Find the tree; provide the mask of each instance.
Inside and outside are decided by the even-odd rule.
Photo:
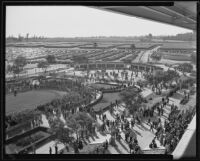
[[[47,62],[50,64],[52,64],[56,62],[56,59],[54,55],[48,55],[46,58]]]
[[[39,62],[37,65],[38,68],[42,68],[45,73],[46,73],[46,70],[49,64],[45,61],[46,62]],[[44,71],[44,69],[45,69],[45,70]]]
[[[197,57],[196,53],[192,53],[191,56],[191,62],[195,64],[196,64],[197,58]]]
[[[130,88],[128,89],[127,89],[121,92],[120,94],[121,100],[125,103],[127,108],[131,114],[134,114],[140,107],[142,103],[142,96],[140,94],[138,89],[136,88]]]
[[[130,48],[133,50],[136,48],[135,45],[136,44],[131,44]]]
[[[189,63],[182,63],[184,64],[180,64],[177,68],[178,69],[181,71],[182,71],[183,75],[185,72],[191,73],[193,69],[193,66]]]
[[[17,57],[14,61],[14,65],[20,68],[23,68],[27,63],[26,58],[23,56],[21,55]]]
[[[29,121],[35,119],[42,114],[39,112],[41,111],[29,109],[25,109],[25,110],[20,111],[12,114],[11,116],[12,120],[14,120],[18,123],[23,123],[27,121]]]
[[[86,129],[90,131],[88,132],[93,132],[91,131],[92,127],[92,122],[93,124],[94,120],[88,113],[84,112],[79,112],[77,113],[76,113],[72,115],[69,116],[67,120],[67,126],[73,130],[76,134],[77,138],[77,140],[79,139],[78,135],[80,131],[86,130]]]
[[[137,83],[138,87],[139,85],[141,89],[145,87],[146,85],[147,87],[148,81],[144,80],[140,80],[142,81],[138,81]]]
[[[92,125],[92,124],[94,121],[94,120],[88,113],[84,112],[79,112],[75,114],[74,117],[81,126],[82,130],[86,129],[90,131],[88,132],[93,132],[91,131]]]
[[[8,64],[6,69],[6,73],[7,71],[8,73],[13,71],[13,66],[9,64]]]
[[[150,41],[151,41],[153,37],[151,33],[149,33],[148,37]]]
[[[72,60],[76,63],[88,63],[88,58],[83,55],[76,55],[72,57]]]
[[[123,63],[131,64],[132,62],[132,60],[130,59],[125,59],[121,61],[125,62]]]
[[[72,114],[70,117],[69,115],[69,117],[66,121],[67,126],[72,129],[75,133],[77,138],[75,139],[78,140],[79,139],[78,134],[81,129],[81,125],[80,121],[77,121]]]
[[[22,37],[19,33],[18,37],[18,41],[22,41],[23,39],[23,35]]]
[[[145,79],[151,84],[154,86],[152,87],[156,89],[156,92],[161,90],[161,88],[160,90],[158,86],[161,82],[165,82],[168,81],[168,77],[166,75],[167,73],[163,71],[159,70],[154,71],[151,75],[151,73],[147,74],[144,75]]]
[[[166,77],[168,80],[169,81],[172,83],[174,79],[176,82],[179,77],[178,71],[177,73],[175,70],[168,70],[167,69],[166,74],[167,72]]]
[[[28,42],[29,34],[30,33],[27,33],[26,35],[26,39]]]
[[[14,65],[13,67],[13,71],[14,75],[18,74],[18,78],[21,71],[22,72],[23,69],[18,66]]]
[[[62,143],[66,146],[72,144],[74,140],[74,137],[72,135],[73,131],[69,128],[67,128],[63,122],[59,119],[55,119],[52,123],[50,128],[50,132],[54,135],[56,140],[58,143]]]
[[[96,48],[97,48],[98,44],[95,42],[94,44],[93,42],[93,47]]]

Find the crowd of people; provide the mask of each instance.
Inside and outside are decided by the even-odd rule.
[[[109,106],[109,110],[111,114],[116,119],[113,121],[109,120],[105,114],[104,115],[102,110],[99,115],[99,119],[103,122],[99,127],[93,126],[93,128],[85,130],[90,132],[91,134],[95,134],[96,128],[102,133],[111,133],[111,140],[110,144],[115,146],[115,140],[121,141],[122,137],[121,135],[123,131],[125,135],[125,141],[129,146],[131,154],[142,154],[142,150],[138,143],[137,137],[133,130],[132,130],[136,123],[141,124],[143,120],[147,120],[146,122],[149,126],[151,131],[155,134],[155,136],[152,141],[149,145],[149,148],[153,149],[158,147],[155,140],[159,140],[161,145],[166,148],[166,154],[170,154],[175,148],[192,118],[194,111],[190,112],[188,111],[181,113],[177,106],[169,104],[169,97],[167,96],[166,98],[162,98],[162,100],[149,108],[141,108],[138,110],[136,115],[132,116],[130,122],[126,117],[125,111],[119,115],[113,113],[115,107],[119,106],[119,100]],[[49,88],[58,90],[62,90],[70,92],[74,92],[78,93],[77,98],[73,101],[68,97],[64,97],[61,99],[56,99],[44,105],[38,106],[37,110],[44,112],[50,124],[54,123],[54,118],[55,114],[60,119],[61,113],[66,121],[70,112],[70,114],[74,114],[79,111],[85,111],[84,106],[91,102],[94,96],[94,90],[88,90],[81,82],[63,79],[61,80],[54,79],[52,80],[40,80],[38,85],[36,84],[32,85],[27,81],[22,81],[18,83],[17,88],[13,88],[13,85],[6,86],[8,91],[14,91],[15,97],[19,88],[19,91],[23,91],[34,88],[37,89],[44,89]],[[84,133],[81,131],[80,138],[76,140],[73,145],[75,153],[79,153],[79,150],[83,149],[83,143],[81,139],[85,138],[84,137]],[[171,109],[168,117],[165,121],[163,126],[162,122],[160,117],[164,115],[164,109],[167,105],[171,107]],[[99,150],[102,148],[96,148],[95,154],[105,153],[108,147],[108,142],[107,140],[102,146],[104,150],[103,151]],[[97,121],[97,116],[94,110],[89,110],[91,116]],[[33,127],[37,126],[38,122],[33,121],[32,125]],[[52,150],[53,149],[49,148],[49,153],[52,154]],[[55,153],[58,154],[58,149],[55,149]],[[40,124],[41,119],[39,119]],[[116,88],[120,88],[119,86]]]
[[[108,120],[105,114],[103,115],[99,115],[100,121],[101,119],[103,123],[100,128],[100,131],[106,133],[110,132],[113,138],[114,138],[120,141],[121,137],[122,130],[125,134],[125,140],[129,145],[130,149],[136,149],[134,148],[141,150],[140,147],[135,146],[138,142],[136,138],[134,138],[132,133],[134,133],[129,129],[133,128],[136,123],[139,124],[144,120],[148,120],[145,122],[149,125],[150,129],[149,130],[153,132],[155,136],[151,143],[150,142],[149,148],[153,149],[154,148],[158,148],[158,146],[155,140],[157,139],[160,143],[160,145],[165,147],[166,149],[166,154],[169,154],[174,151],[185,130],[190,122],[195,112],[194,111],[189,111],[181,112],[176,105],[172,104],[169,104],[169,99],[167,96],[166,98],[162,98],[162,100],[150,108],[148,108],[144,110],[140,110],[137,112],[141,113],[132,117],[130,121],[128,121],[124,112],[120,115],[118,114],[114,115],[115,119],[115,121]],[[161,120],[161,115],[162,117],[164,113],[164,109],[167,105],[171,107],[171,110],[168,117],[164,122],[164,125]],[[112,142],[111,140],[111,144],[115,145],[113,140]],[[132,151],[135,153],[140,153],[134,150]]]
[[[108,119],[106,115],[107,114],[99,114],[99,118],[102,122],[102,124],[99,128],[99,131],[102,133],[110,133],[111,135],[111,139],[110,143],[112,146],[116,146],[115,141],[116,140],[120,142],[122,138],[122,133],[125,133],[125,140],[128,145],[129,145],[131,155],[132,154],[139,154],[141,153],[141,149],[138,143],[138,141],[136,135],[132,129],[134,127],[135,123],[135,119],[131,119],[131,121],[127,121],[129,120],[124,116],[126,116],[124,111],[121,115],[118,114],[114,115],[115,119],[114,121]]]

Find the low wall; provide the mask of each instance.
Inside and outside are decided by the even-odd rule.
[[[48,136],[44,137],[37,141],[21,149],[18,153],[24,153],[26,151],[27,152],[28,151],[29,152],[33,150],[34,149],[32,149],[34,145],[36,149],[37,148],[38,148],[42,146],[46,143],[49,142],[49,141],[54,139],[56,137],[53,135]]]
[[[6,140],[6,144],[8,144],[12,143],[12,142],[24,137],[28,136],[38,131],[45,131],[46,132],[48,128],[39,126],[39,127],[34,128],[21,134],[16,135]]]
[[[52,139],[54,139],[54,135],[49,134],[51,135],[47,136],[46,136],[38,140],[33,143],[31,143],[28,145],[20,149],[17,153],[24,153],[25,151],[28,152],[26,151],[31,151],[33,147],[34,146],[38,148],[39,147],[43,145],[48,141]],[[6,141],[6,145],[13,144],[11,143],[19,139],[24,137],[29,136],[32,134],[33,134],[38,131],[43,131],[47,133],[48,128],[44,127],[37,127],[22,134],[14,136],[15,137],[10,138],[7,140]],[[13,152],[11,151],[6,151],[7,154],[13,154]]]

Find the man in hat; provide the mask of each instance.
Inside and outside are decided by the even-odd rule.
[[[108,147],[108,143],[107,138],[105,144],[105,149],[109,148]]]
[[[135,120],[133,119],[131,119],[131,126],[133,129],[135,122]]]
[[[126,131],[125,136],[125,141],[128,142],[129,133]]]
[[[55,154],[58,154],[58,147],[56,143],[55,148]]]
[[[133,145],[130,141],[129,145],[130,153],[131,155],[131,150],[133,149]]]
[[[153,129],[153,123],[150,123],[150,131],[154,132]]]
[[[52,149],[53,148],[49,147],[49,154],[52,154]]]

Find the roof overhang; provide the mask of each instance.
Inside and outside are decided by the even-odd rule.
[[[108,11],[110,11],[118,13],[136,17],[142,18],[159,22],[173,25],[184,28],[193,30],[194,31],[196,30],[197,18],[197,2],[187,2],[182,1],[184,2],[174,2],[174,6],[98,6],[97,8]]]

